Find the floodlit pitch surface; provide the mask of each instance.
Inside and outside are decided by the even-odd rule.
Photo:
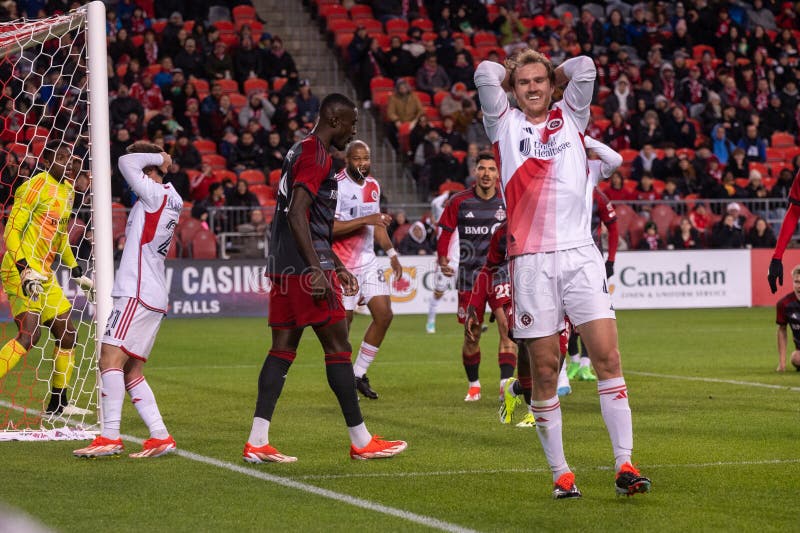
[[[70,454],[81,442],[1,443],[0,499],[59,531],[117,530],[122,531],[354,531],[379,530],[579,531],[798,530],[794,503],[800,490],[800,372],[778,373],[773,309],[620,312],[618,317],[625,373],[634,417],[636,463],[653,480],[652,493],[625,499],[614,494],[610,444],[600,416],[595,383],[573,382],[573,394],[562,399],[566,453],[584,496],[580,501],[552,501],[551,480],[535,431],[498,424],[496,413],[496,334],[488,333],[482,344],[483,400],[470,405],[462,402],[467,388],[460,356],[461,332],[453,316],[439,316],[437,335],[424,334],[424,316],[397,317],[368,375],[381,399],[360,401],[370,431],[388,438],[408,440],[409,450],[391,460],[351,461],[342,416],[326,381],[321,350],[311,331],[307,331],[273,420],[271,442],[282,452],[299,457],[295,464],[248,465],[240,459],[255,403],[257,377],[270,339],[264,319],[165,320],[146,374],[181,453],[153,460],[136,460],[126,457],[81,461]],[[147,432],[129,402],[125,401],[123,429],[128,453],[136,451]],[[352,342],[357,347],[367,321],[360,316],[354,324]]]

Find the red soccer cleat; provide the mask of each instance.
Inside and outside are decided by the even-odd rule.
[[[115,439],[109,439],[98,435],[87,447],[79,449],[73,451],[73,455],[77,457],[90,458],[118,455],[124,448],[121,438]]]
[[[256,447],[247,442],[243,451],[243,458],[246,462],[258,464],[270,462],[283,463],[287,463],[296,462],[298,458],[285,455],[279,452],[273,447],[268,444],[260,447]]]
[[[150,438],[144,442],[142,451],[128,455],[132,458],[155,458],[172,452],[176,450],[176,444],[174,440],[170,435],[167,438],[163,439]]]
[[[358,449],[352,444],[350,450],[350,455],[352,459],[366,460],[370,459],[389,458],[402,452],[408,447],[405,441],[390,441],[382,440],[381,436],[374,435],[371,440],[365,447]]]

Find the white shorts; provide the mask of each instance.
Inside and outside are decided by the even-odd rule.
[[[146,361],[151,351],[162,320],[165,316],[163,313],[146,308],[135,298],[119,297],[114,299],[113,309],[108,320],[102,342],[111,345],[119,347],[130,357]]]
[[[573,325],[577,326],[598,319],[609,318],[616,319],[608,288],[603,258],[594,244],[562,251],[522,255],[511,259],[510,264],[512,283],[512,325],[515,338],[538,338],[552,335],[564,329],[564,316],[568,316]]]
[[[390,295],[390,287],[385,277],[383,269],[376,262],[364,268],[357,273],[353,273],[357,279],[359,287],[358,292],[352,296],[343,295],[343,302],[345,310],[350,311],[355,310],[359,303],[363,298],[363,304],[368,304],[371,299],[376,296]]]

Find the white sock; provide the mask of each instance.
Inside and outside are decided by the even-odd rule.
[[[248,439],[248,443],[256,447],[260,447],[268,444],[269,440],[268,434],[269,432],[270,421],[259,417],[255,417],[254,416],[250,435]]]
[[[471,382],[469,382],[469,386],[470,388],[475,387],[480,388],[481,386],[480,382],[478,379],[477,381]]]
[[[627,388],[623,377],[598,381],[598,391],[600,402],[601,413],[608,430],[612,445],[615,461],[615,466],[617,470],[626,462],[630,462],[633,444],[632,418],[627,395]]]
[[[580,354],[579,353],[577,354],[573,354],[569,356],[572,363],[579,363],[581,358]]]
[[[101,401],[103,424],[101,435],[106,438],[114,440],[120,438],[120,426],[122,409],[125,393],[124,375],[122,369],[116,368],[112,368],[106,370],[101,373]]]
[[[437,309],[439,300],[432,296],[429,302],[429,307],[427,321],[430,322],[435,322]]]
[[[590,363],[590,359],[587,357],[581,357],[580,360],[580,367],[589,367],[591,362]]]
[[[558,396],[554,396],[552,399],[538,401],[532,400],[532,412],[535,416],[537,433],[542,444],[546,458],[553,474],[553,480],[557,481],[562,474],[570,470],[565,458],[562,437],[562,414]]]
[[[363,377],[366,373],[368,368],[377,355],[379,348],[362,341],[354,367],[354,375],[357,377]]]
[[[150,431],[151,438],[161,439],[165,439],[170,436],[160,413],[153,393],[149,385],[143,376],[141,378],[129,384],[127,389],[132,402],[136,408],[140,416]]]
[[[506,382],[507,384],[508,379],[507,378],[505,379],[501,379],[500,382],[500,394],[503,395],[504,395],[504,390]]]
[[[562,363],[560,370],[558,379],[560,383],[566,381],[566,383],[570,383],[567,374],[567,366],[566,361],[563,365]]]
[[[372,435],[368,431],[365,424],[363,422],[357,426],[351,427],[347,427],[352,445],[358,449],[364,448],[372,440]]]

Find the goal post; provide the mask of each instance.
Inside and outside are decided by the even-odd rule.
[[[111,292],[114,274],[105,5],[99,0],[67,13],[42,19],[23,19],[0,24],[0,176],[6,189],[0,224],[3,228],[0,309],[0,440],[87,439],[100,429],[98,357],[104,325],[112,307]],[[20,295],[19,257],[23,257],[29,269],[42,273],[44,292],[35,302]],[[72,278],[70,255],[93,281],[97,299],[92,303]],[[74,164],[54,164],[67,147]],[[28,317],[29,321],[17,323],[13,318]],[[17,256],[7,250],[13,241]],[[61,318],[69,316],[68,326]]]

